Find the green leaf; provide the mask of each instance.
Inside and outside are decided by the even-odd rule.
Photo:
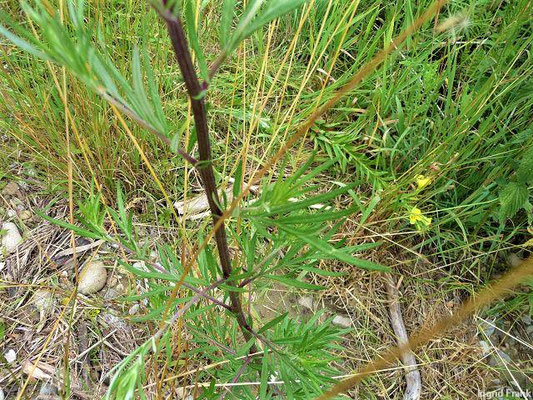
[[[233,36],[231,40],[228,45],[231,50],[237,46],[240,41],[244,40],[247,36],[245,32],[247,32],[249,26],[259,10],[264,0],[251,0],[245,10],[236,28]]]
[[[286,225],[276,224],[279,228],[289,233],[306,242],[306,243],[322,252],[327,257],[332,257],[338,260],[364,269],[380,271],[390,271],[388,267],[366,260],[357,258],[341,250],[334,247],[327,242],[316,237],[304,233]]]
[[[258,398],[263,399],[267,399],[268,387],[269,372],[268,367],[268,354],[269,353],[265,352],[262,362],[261,374],[260,378],[261,378],[260,390],[259,391],[260,393]]]
[[[256,30],[267,24],[273,20],[286,14],[292,11],[303,4],[307,0],[271,0],[268,4],[262,13],[261,13],[255,18],[251,24],[247,25],[243,33],[243,39],[249,36]]]
[[[117,390],[117,398],[128,400],[132,400],[134,397],[135,390],[137,379],[139,375],[139,370],[140,364],[138,359],[132,367],[130,367],[124,375],[122,375],[118,383]]]
[[[88,230],[69,223],[61,220],[55,219],[47,215],[40,210],[35,210],[35,213],[44,219],[63,228],[71,230],[78,235],[83,237],[95,239],[102,239],[102,235],[98,233],[92,232]]]
[[[228,41],[230,37],[230,33],[231,25],[233,21],[233,16],[235,5],[235,0],[224,0],[223,5],[221,17],[220,30],[220,41],[222,49],[227,47]]]
[[[524,207],[528,199],[528,191],[527,187],[524,183],[516,182],[510,182],[502,188],[499,194],[500,206],[500,217],[501,221],[502,221],[515,215],[520,208]]]
[[[517,172],[517,180],[521,183],[526,183],[533,184],[533,145],[523,156],[519,165]]]
[[[307,208],[313,205],[327,201],[340,195],[359,184],[358,182],[354,182],[345,186],[320,195],[314,196],[308,199],[298,201],[285,205],[274,207],[268,212],[260,215],[263,216],[270,216],[300,209]]]
[[[359,222],[359,225],[363,225],[381,199],[379,195],[376,194],[370,201],[364,210],[361,218]]]
[[[294,224],[323,222],[337,220],[341,218],[352,214],[358,211],[358,207],[352,207],[347,209],[339,211],[331,212],[318,212],[314,214],[303,213],[299,215],[293,215],[286,217],[280,217],[277,221],[287,224]]]
[[[0,35],[3,35],[7,39],[20,48],[25,51],[41,59],[45,60],[49,60],[49,57],[42,52],[37,49],[25,40],[12,33],[0,24]]]
[[[298,267],[304,271],[308,271],[316,274],[322,276],[326,276],[335,277],[347,275],[347,272],[338,272],[322,270],[322,269],[314,267],[307,265],[302,265]]]
[[[174,282],[179,282],[181,277],[176,275],[170,274],[166,274],[159,272],[151,272],[139,269],[132,266],[124,262],[119,263],[127,270],[135,275],[140,278],[155,279],[160,279],[165,281]]]
[[[182,138],[183,134],[187,127],[187,121],[185,120],[181,125],[177,131],[173,136],[171,140],[171,144],[170,147],[172,152],[177,152],[179,144],[180,139]]]
[[[233,186],[233,198],[236,198],[240,193],[241,189],[241,185],[243,170],[242,160],[241,158],[237,167],[235,174]]]
[[[185,18],[189,35],[190,43],[198,60],[198,63],[201,77],[207,82],[209,82],[209,78],[208,67],[206,61],[199,43],[197,31],[196,20],[195,12],[193,8],[192,1],[186,1],[185,8]]]
[[[281,283],[285,285],[308,290],[322,290],[326,288],[324,286],[316,285],[305,282],[290,278],[278,275],[265,275],[264,277]]]
[[[147,97],[143,82],[139,50],[136,45],[133,52],[132,65],[133,81],[134,97],[130,98],[130,101],[136,105],[136,110],[141,117],[151,124],[156,126],[158,130],[162,131],[163,129],[157,122],[150,102]],[[158,124],[154,124],[155,121]]]
[[[176,133],[175,133],[171,140],[170,148],[173,153],[177,152],[179,145],[179,141],[181,137],[180,133],[178,132]]]
[[[264,325],[259,329],[257,333],[261,334],[262,333],[278,324],[288,316],[288,312],[285,312],[285,313],[278,316],[274,318],[270,321]]]
[[[154,72],[151,65],[149,55],[145,45],[142,50],[143,60],[143,65],[146,72],[148,87],[153,106],[154,106],[157,119],[161,124],[162,129],[163,127],[163,133],[167,134],[167,122],[164,113],[160,97],[160,95],[157,85],[156,87]]]

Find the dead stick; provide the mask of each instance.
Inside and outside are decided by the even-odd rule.
[[[405,346],[408,342],[408,335],[403,320],[399,300],[398,289],[391,274],[387,274],[386,281],[390,317],[392,326],[397,339],[398,346]],[[419,400],[421,393],[421,378],[420,373],[416,365],[416,360],[412,351],[406,351],[402,353],[401,358],[403,364],[406,370],[406,389],[402,400]]]

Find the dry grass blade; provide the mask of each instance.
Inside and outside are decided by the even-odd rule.
[[[404,345],[395,347],[387,351],[380,354],[375,360],[368,363],[362,368],[358,374],[351,378],[342,381],[316,399],[319,400],[325,400],[333,398],[338,395],[345,392],[359,383],[368,376],[388,366],[393,363],[404,354],[414,350],[447,331],[448,329],[461,323],[464,319],[477,310],[489,304],[493,301],[506,296],[510,290],[521,283],[524,279],[533,275],[533,257],[530,257],[518,267],[510,271],[499,280],[479,292],[476,297],[472,297],[461,306],[455,313],[448,317],[443,318],[431,327],[423,330],[419,333],[411,336],[408,342]]]

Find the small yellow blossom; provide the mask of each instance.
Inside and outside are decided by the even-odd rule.
[[[417,226],[417,228],[424,228],[430,226],[432,219],[423,215],[421,210],[417,207],[413,207],[410,211],[409,216],[410,223]]]
[[[87,315],[91,320],[95,320],[96,318],[100,313],[100,309],[95,308],[87,310]]]
[[[416,183],[418,187],[418,191],[422,189],[431,183],[431,178],[427,177],[423,175],[418,175],[416,178]]]

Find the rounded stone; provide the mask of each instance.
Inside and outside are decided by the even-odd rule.
[[[82,270],[80,274],[79,280],[78,291],[83,294],[91,294],[95,293],[99,291],[105,286],[107,279],[107,270],[103,262],[99,261],[93,261],[87,263]]]
[[[14,223],[8,222],[3,223],[1,229],[5,232],[2,238],[1,244],[5,249],[8,253],[14,253],[19,245],[22,241],[22,236],[21,236],[17,227]]]

